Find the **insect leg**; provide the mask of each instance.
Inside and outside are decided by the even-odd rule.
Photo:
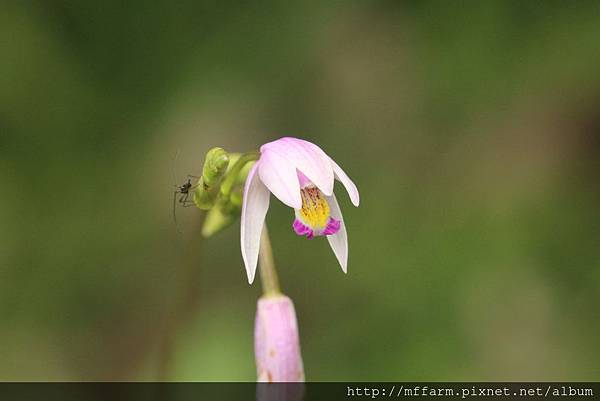
[[[175,224],[177,232],[180,234],[181,234],[181,232],[178,225],[176,217],[176,202],[178,191],[174,191],[173,196],[173,205],[172,212],[173,220]]]

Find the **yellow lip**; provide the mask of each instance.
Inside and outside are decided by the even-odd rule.
[[[298,216],[304,224],[314,229],[322,229],[326,227],[330,216],[330,208],[322,192],[316,187],[301,188],[302,204],[301,209],[296,211]]]

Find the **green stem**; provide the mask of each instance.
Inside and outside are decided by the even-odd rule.
[[[230,169],[227,173],[221,185],[221,194],[225,197],[229,196],[232,188],[237,179],[240,172],[247,163],[249,162],[258,160],[260,156],[258,152],[250,152],[248,153],[242,154],[236,162]]]
[[[267,228],[265,223],[261,236],[259,252],[259,262],[260,274],[263,291],[264,296],[276,296],[281,295],[281,292],[273,255],[271,244]]]

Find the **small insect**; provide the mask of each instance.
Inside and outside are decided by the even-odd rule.
[[[195,205],[192,198],[191,200],[189,196],[193,196],[193,190],[198,186],[191,183],[191,178],[198,179],[201,177],[190,175],[187,176],[187,181],[180,185],[175,185],[175,189],[173,193],[173,206],[172,210],[173,220],[176,226],[179,233],[181,233],[177,223],[176,212],[177,202],[183,207],[189,207]],[[179,152],[178,150],[173,161],[173,177],[175,181],[175,163],[178,156]]]
[[[191,178],[199,178],[195,176],[189,175],[188,176],[187,182],[179,186],[176,186],[176,190],[174,192],[174,198],[176,198],[177,194],[183,195],[178,199],[178,203],[179,203],[184,207],[194,206],[193,200],[190,200],[189,197],[191,195],[190,191],[194,190],[197,185],[195,186],[191,184]]]

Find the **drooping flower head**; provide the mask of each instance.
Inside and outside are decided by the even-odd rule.
[[[347,236],[341,211],[333,191],[335,179],[339,180],[345,187],[354,206],[359,206],[359,194],[355,185],[340,167],[324,151],[314,144],[297,138],[285,137],[261,146],[259,159],[248,173],[244,190],[241,220],[241,248],[249,282],[253,282],[257,264],[261,233],[269,204],[270,192],[282,202],[295,210],[295,218],[292,225],[295,232],[310,239],[316,236],[327,236],[330,245],[338,260],[343,271],[347,272],[347,257],[348,253]]]

